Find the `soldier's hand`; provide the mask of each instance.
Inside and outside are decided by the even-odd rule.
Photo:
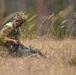
[[[8,38],[8,41],[13,43],[14,44],[18,45],[18,40],[16,40]]]
[[[18,44],[18,40],[12,40],[13,44],[19,45]]]

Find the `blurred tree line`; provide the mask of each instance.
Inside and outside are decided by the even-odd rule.
[[[28,29],[29,30],[31,29],[36,30],[35,24],[37,27],[38,27],[38,31],[36,32],[39,32],[40,37],[41,36],[47,33],[51,33],[52,32],[53,34],[58,36],[58,35],[60,36],[64,34],[64,36],[66,32],[66,28],[68,26],[69,31],[70,30],[72,25],[70,22],[71,22],[76,18],[72,18],[70,17],[74,17],[70,15],[71,12],[73,13],[76,9],[76,0],[0,0],[0,28],[1,28],[6,17],[9,16],[9,15],[18,11],[22,11],[27,12],[25,13],[29,15],[28,22],[27,21],[26,26],[29,28],[29,26],[27,26],[28,24],[31,25],[30,29]],[[58,22],[58,25],[61,25],[63,21],[64,21],[66,20],[70,20],[66,23],[67,25],[66,27],[65,28],[65,24],[62,28],[62,29],[59,28],[57,29],[57,27],[60,27],[58,26],[57,25]],[[73,9],[69,9],[71,10],[69,13],[68,11],[68,16],[66,13],[66,15],[62,15],[65,13],[69,10],[64,8],[66,8],[71,4],[73,4]],[[63,12],[60,16],[59,12],[60,14],[62,10],[64,13]],[[35,19],[32,19],[30,22],[30,18],[33,18]],[[24,28],[25,32],[27,29],[25,28]],[[73,31],[73,29],[71,32],[72,35]],[[63,10],[65,9],[66,11],[64,12]],[[55,26],[55,24],[56,25],[56,29]],[[76,27],[72,28],[75,29],[75,28]],[[63,31],[61,30],[63,29],[64,29]],[[69,34],[68,31],[67,34]],[[30,32],[32,31],[27,31]],[[37,16],[37,18],[35,17]],[[60,30],[58,31],[58,29]],[[58,32],[57,34],[57,30]],[[36,16],[35,15],[36,13]],[[70,18],[72,19],[69,19]],[[35,20],[35,23],[34,22]]]

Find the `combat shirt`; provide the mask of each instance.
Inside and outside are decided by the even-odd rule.
[[[14,39],[15,39],[19,40],[20,34],[21,36],[21,31],[20,27],[15,28],[17,27],[16,26],[15,22],[10,22],[5,25],[4,26],[0,31],[0,41],[4,43],[6,43],[9,38]]]

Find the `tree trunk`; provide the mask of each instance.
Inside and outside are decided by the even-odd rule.
[[[39,35],[41,35],[41,31],[42,31],[40,27],[41,21],[42,21],[43,13],[43,0],[37,0],[37,23]]]
[[[42,19],[43,15],[43,0],[37,0],[37,13],[38,21],[38,25],[39,25]]]
[[[7,16],[10,12],[11,5],[9,0],[5,0],[6,4],[5,3],[6,10],[6,14]]]
[[[3,1],[5,0],[0,0],[0,30],[2,28],[3,22],[3,10],[4,2]]]

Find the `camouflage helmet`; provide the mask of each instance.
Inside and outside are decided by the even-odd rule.
[[[27,17],[24,12],[17,12],[15,15],[14,20],[22,20],[20,21],[25,22],[27,19]]]

